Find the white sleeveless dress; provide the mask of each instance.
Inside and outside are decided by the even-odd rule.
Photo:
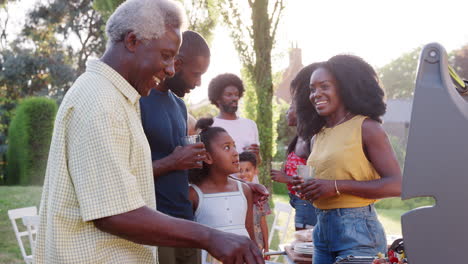
[[[199,201],[198,206],[195,212],[195,221],[219,230],[240,235],[249,236],[245,226],[245,222],[247,211],[247,200],[243,192],[242,183],[238,181],[237,182],[238,191],[232,192],[227,192],[204,194],[199,187],[193,184],[191,185],[197,193]],[[205,250],[202,250],[202,264],[209,264],[222,263],[211,257]]]

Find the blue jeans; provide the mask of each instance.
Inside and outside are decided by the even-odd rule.
[[[354,208],[345,208],[326,210],[316,209],[318,222],[313,231],[314,250],[313,261],[314,264],[331,264],[350,255],[357,256],[375,256],[379,252],[385,253],[387,248],[385,232],[380,222],[378,221],[374,206],[369,204],[369,206]]]
[[[315,207],[313,205],[306,201],[302,200],[298,197],[289,193],[291,206],[296,209],[295,218],[295,227],[298,228],[302,228],[302,229],[315,226],[317,222],[317,216],[315,211]]]

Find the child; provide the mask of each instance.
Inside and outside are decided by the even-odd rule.
[[[262,252],[268,252],[269,248],[268,241],[268,227],[265,216],[271,213],[268,203],[269,202],[265,202],[262,209],[254,205],[253,213],[254,219],[254,231],[257,244]],[[238,173],[238,177],[246,181],[253,182],[254,176],[258,174],[257,165],[257,161],[255,153],[245,151],[247,152],[243,152],[239,155],[240,165],[240,172]]]
[[[227,177],[231,174],[239,172],[239,156],[236,150],[235,143],[228,133],[223,128],[217,127],[211,127],[213,120],[212,118],[205,118],[199,120],[195,126],[201,130],[200,134],[201,140],[205,145],[207,153],[206,159],[203,163],[203,168],[190,170],[189,175],[190,182],[192,183],[189,190],[189,198],[192,203],[196,222],[224,231],[250,237],[253,241],[255,238],[253,229],[252,200],[252,192],[246,184]],[[202,264],[213,263],[221,263],[209,255],[206,251],[202,251]]]

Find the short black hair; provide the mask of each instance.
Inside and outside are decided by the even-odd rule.
[[[226,74],[221,74],[212,79],[209,84],[208,89],[208,96],[211,103],[217,106],[217,102],[223,93],[226,87],[231,85],[237,87],[239,92],[239,97],[242,97],[244,92],[244,86],[242,81],[237,75],[229,73],[224,73]]]
[[[366,116],[376,121],[381,123],[381,117],[386,111],[386,105],[384,101],[384,93],[377,75],[374,69],[368,63],[358,56],[350,55],[336,55],[328,60],[319,64],[317,68],[323,68],[330,72],[336,80],[339,94],[346,109],[351,113]],[[294,97],[296,105],[296,110],[298,126],[298,135],[305,139],[309,139],[320,131],[325,124],[325,119],[317,113],[315,108],[308,98],[304,101],[304,94],[298,90]],[[310,95],[310,88],[307,94]]]
[[[253,152],[245,151],[240,154],[239,155],[239,161],[242,162],[250,162],[256,169],[257,165],[257,159],[256,155]]]
[[[190,59],[197,56],[210,57],[210,49],[205,39],[197,32],[188,30],[188,31],[183,32],[182,37],[182,43],[180,47],[178,56],[183,59],[183,58]]]

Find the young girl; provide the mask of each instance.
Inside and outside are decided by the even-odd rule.
[[[209,118],[199,119],[195,127],[201,129],[200,136],[202,141],[205,145],[207,152],[207,157],[203,164],[203,168],[190,170],[189,177],[191,184],[189,194],[189,198],[192,203],[196,222],[224,231],[250,237],[255,242],[255,238],[253,229],[252,200],[252,193],[249,187],[245,184],[239,181],[234,180],[228,177],[231,174],[239,172],[239,156],[236,150],[235,143],[231,137],[223,128],[217,127],[210,127],[213,123],[213,119]],[[206,251],[202,251],[202,264],[208,264],[221,263],[209,255]]]

